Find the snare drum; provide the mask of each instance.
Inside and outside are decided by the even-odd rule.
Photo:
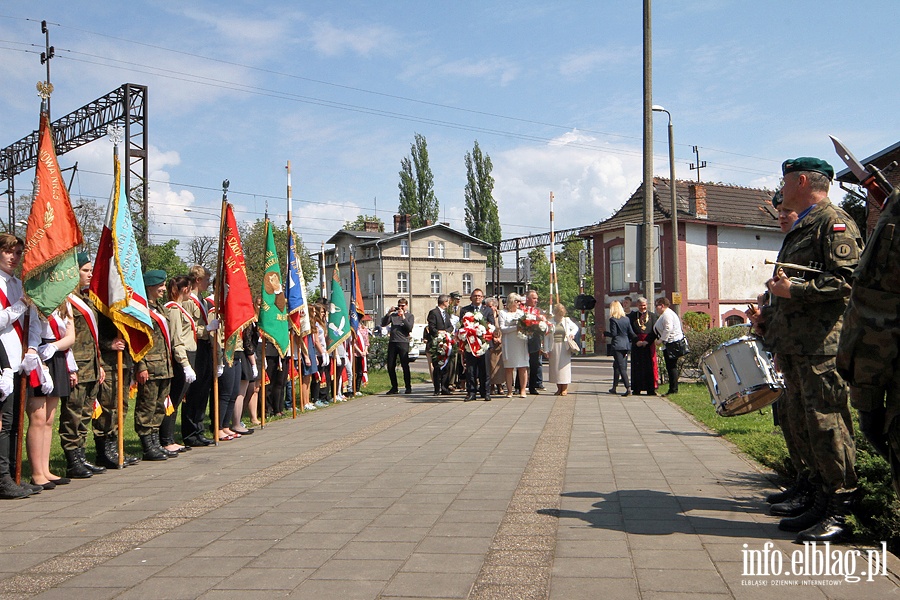
[[[760,340],[753,336],[744,336],[724,343],[715,349],[703,355],[700,361],[703,373],[717,413],[722,416],[734,416],[748,413],[765,407],[776,401],[782,394],[784,387],[782,375],[775,370],[770,353],[765,350]]]

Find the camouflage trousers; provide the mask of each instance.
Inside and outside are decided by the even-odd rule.
[[[84,447],[95,399],[99,389],[97,380],[88,382],[79,382],[71,391],[70,396],[61,398],[59,416],[59,434],[63,450],[74,450]]]
[[[135,400],[134,421],[135,431],[139,436],[148,435],[159,430],[165,416],[165,399],[169,395],[171,378],[152,379],[143,384],[138,384],[136,402]]]
[[[900,497],[900,371],[895,369],[891,380],[883,387],[861,387],[851,386],[851,404],[859,411],[861,428],[877,451],[889,462],[894,490]]]
[[[789,431],[801,460],[810,470],[813,480],[819,482],[824,491],[830,493],[855,489],[857,484],[855,468],[856,452],[853,436],[853,427],[849,410],[849,387],[835,369],[835,358],[831,356],[811,356],[779,354],[778,361],[784,375],[787,390],[782,407],[784,411]]]
[[[100,415],[92,420],[92,426],[95,437],[104,437],[109,435],[118,439],[117,428],[117,372],[115,367],[106,369],[106,377],[102,385],[98,386],[99,390],[97,396],[101,409]],[[130,368],[124,371],[123,408],[123,415],[128,413],[128,393]]]

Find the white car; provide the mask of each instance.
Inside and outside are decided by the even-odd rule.
[[[426,352],[426,343],[424,339],[424,335],[427,324],[415,324],[410,335],[411,349],[415,347],[420,354]]]
[[[409,361],[414,362],[419,358],[420,352],[418,348],[411,344],[410,349],[408,353]]]

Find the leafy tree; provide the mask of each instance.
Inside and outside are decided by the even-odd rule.
[[[866,198],[850,193],[846,193],[839,206],[848,213],[854,220],[864,240],[867,238],[867,225],[866,221],[867,213]]]
[[[242,223],[238,225],[247,267],[247,272],[250,288],[254,295],[258,294],[262,284],[262,277],[265,270],[264,265],[266,241],[265,220],[259,219],[252,223]],[[280,264],[283,281],[286,276],[287,253],[287,225],[278,225],[272,222],[274,238]],[[301,238],[295,233],[295,242],[304,276],[308,284],[316,274],[316,263],[306,250]]]
[[[145,272],[149,270],[160,269],[166,272],[168,277],[179,275],[186,275],[190,268],[176,252],[179,240],[171,239],[162,244],[151,244],[143,248],[139,248],[141,256],[142,265]]]
[[[483,154],[476,139],[472,153],[466,153],[465,162],[467,173],[467,182],[465,188],[465,221],[468,233],[473,236],[488,242],[495,243],[500,241],[502,237],[497,204],[493,197],[494,179],[491,174],[492,170],[492,163],[489,155]],[[488,266],[493,266],[495,261],[494,252],[488,254]]]
[[[360,215],[353,221],[346,221],[343,227],[344,230],[351,231],[364,231],[367,222],[376,222],[378,225],[378,232],[385,232],[385,226],[383,221],[375,215]]]
[[[426,139],[420,134],[416,133],[414,142],[411,146],[411,157],[404,157],[401,161],[400,181],[398,185],[400,193],[398,210],[399,214],[409,214],[412,218],[412,227],[416,228],[424,226],[427,220],[433,223],[437,222],[439,215],[439,203],[434,192],[434,179],[429,163]]]
[[[574,299],[580,293],[579,276],[579,254],[586,246],[584,239],[573,237],[563,243],[561,250],[556,253],[557,277],[559,284],[560,300],[567,308],[571,315],[574,310]]]
[[[550,268],[549,260],[544,248],[535,248],[528,252],[527,258],[530,262],[530,273],[527,279],[526,291],[531,288],[538,292],[541,306],[545,308],[549,305],[549,292],[550,288],[549,284]]]
[[[85,252],[93,259],[96,253],[104,222],[106,206],[99,207],[95,200],[87,198],[70,198],[76,218],[83,235],[83,243],[79,249]],[[24,238],[26,231],[26,224],[30,214],[34,196],[30,194],[23,194],[16,201],[16,221],[14,229],[17,236]]]

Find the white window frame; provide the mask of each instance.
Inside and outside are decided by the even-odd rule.
[[[401,271],[397,273],[397,294],[409,294],[409,275],[406,271]]]
[[[610,247],[608,252],[609,270],[609,279],[610,291],[624,291],[628,289],[627,283],[625,281],[625,251],[624,244]]]
[[[400,253],[401,257],[406,257],[410,256],[410,248],[409,241],[405,238],[400,240]]]
[[[471,244],[468,242],[464,242],[462,247],[463,251],[463,259],[470,259],[471,257]]]
[[[437,272],[433,272],[430,279],[431,287],[431,295],[438,295],[442,293],[442,278],[441,273]]]
[[[370,296],[374,296],[377,295],[377,291],[376,274],[371,272],[369,275],[369,287],[368,291]]]
[[[428,241],[427,246],[428,258],[434,258],[436,254],[435,250],[436,250],[434,241]]]
[[[472,273],[464,273],[462,276],[462,296],[468,297],[472,292],[474,288],[474,279]]]
[[[441,258],[441,259],[445,258],[445,244],[443,241],[439,241],[441,242],[438,242],[438,253],[437,258]]]

